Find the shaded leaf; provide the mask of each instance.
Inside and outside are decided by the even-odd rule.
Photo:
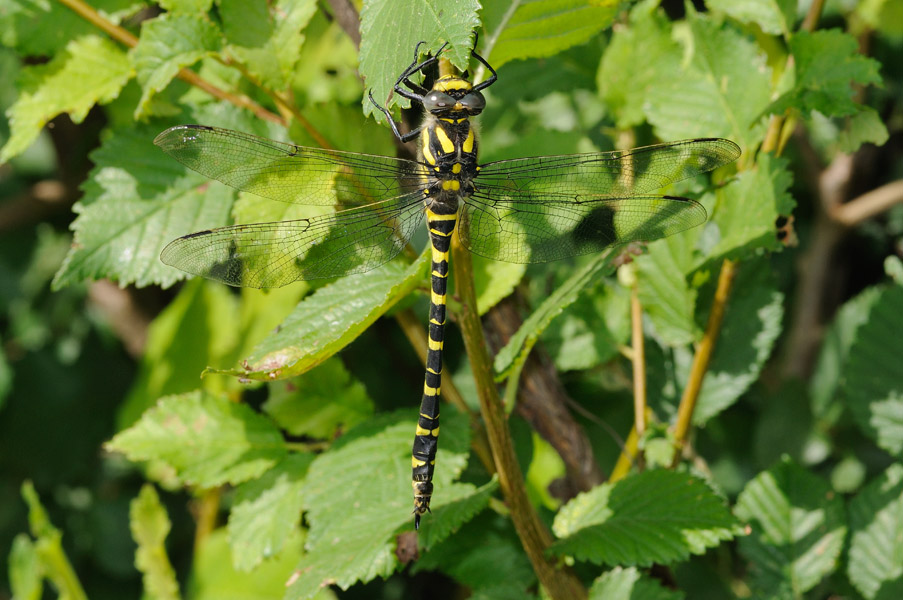
[[[424,252],[416,262],[407,266],[395,261],[367,273],[349,276],[321,288],[303,300],[281,325],[278,331],[259,344],[244,362],[244,368],[221,372],[251,379],[269,380],[289,377],[306,372],[324,361],[356,338],[378,318],[425,280],[429,261],[429,252]]]
[[[203,488],[229,483],[236,484],[261,475],[286,455],[286,448],[282,436],[269,420],[255,413],[250,407],[200,392],[164,397],[133,426],[115,436],[106,446],[108,450],[121,452],[134,461],[159,461],[171,467],[183,482]]]
[[[784,249],[776,234],[775,223],[778,217],[790,215],[796,204],[788,191],[793,179],[786,160],[762,153],[751,169],[743,171],[716,192],[717,204],[712,220],[720,235],[720,239],[709,252],[710,259],[746,257],[763,249],[775,251]]]
[[[871,310],[875,303],[881,296],[882,287],[871,287],[845,303],[836,313],[833,321],[823,339],[815,369],[810,380],[809,389],[813,413],[818,417],[825,418],[833,413],[835,419],[840,409],[838,402],[844,375],[847,371],[850,348],[858,330],[868,319]]]
[[[552,321],[542,335],[543,345],[554,359],[556,368],[563,371],[570,370],[588,369],[605,362],[618,355],[620,346],[626,344],[630,334],[629,308],[630,294],[628,289],[610,280],[602,279],[588,293],[579,295],[576,301],[558,318]]]
[[[138,81],[142,88],[142,97],[136,109],[136,118],[148,112],[153,96],[165,88],[176,75],[181,68],[190,66],[201,59],[218,51],[222,45],[221,33],[213,23],[199,15],[166,13],[154,19],[147,20],[142,23],[138,45],[131,51],[130,58],[135,69]]]
[[[880,476],[866,486],[851,502],[849,507],[851,538],[847,571],[850,580],[863,596],[869,600],[894,598],[903,594],[903,466],[894,463]]]
[[[903,339],[899,334],[903,329],[903,287],[894,285],[884,289],[872,307],[867,320],[856,330],[853,343],[849,351],[848,367],[843,387],[849,408],[860,428],[882,448],[898,457],[903,456],[903,362],[899,359],[903,354]]]
[[[337,432],[351,428],[373,414],[373,403],[362,384],[348,371],[336,356],[328,359],[314,370],[289,380],[271,383],[269,397],[262,407],[280,427],[293,435],[327,439],[334,437]]]
[[[526,271],[526,264],[507,263],[484,258],[477,255],[473,255],[474,284],[475,288],[478,314],[482,316],[500,301],[512,293]],[[452,282],[449,289],[455,290],[452,276]]]
[[[833,492],[827,482],[786,458],[781,463],[762,473],[748,483],[738,498],[734,513],[753,529],[750,535],[740,539],[740,551],[751,561],[754,574],[754,587],[761,594],[771,597],[786,595],[799,596],[812,588],[836,569],[847,531],[842,499]]]
[[[527,0],[520,2],[504,2],[488,3],[483,16],[486,37],[483,42],[484,54],[496,68],[511,60],[550,56],[574,46],[584,43],[611,25],[619,7],[619,2],[607,0],[588,4],[583,0]]]
[[[770,113],[780,113],[790,108],[806,113],[818,111],[827,116],[839,116],[852,115],[859,111],[859,106],[853,99],[854,91],[852,85],[880,84],[879,63],[875,60],[859,54],[857,41],[852,35],[838,30],[819,30],[814,32],[798,31],[790,41],[790,50],[795,62],[796,78],[794,86],[767,108]]]
[[[132,75],[126,56],[113,42],[94,36],[86,36],[72,41],[48,63],[22,68],[17,86],[20,91],[18,99],[8,112],[11,129],[10,138],[0,151],[0,164],[24,151],[36,138],[45,124],[59,114],[68,113],[73,122],[81,123],[95,104],[105,104],[115,99]]]
[[[705,550],[733,537],[739,532],[736,519],[730,514],[723,500],[703,482],[687,474],[661,470],[653,470],[633,475],[614,484],[604,484],[579,495],[563,507],[555,517],[553,530],[560,539],[549,550],[556,555],[573,555],[576,559],[612,565],[649,565],[653,563],[668,564],[688,558],[692,554],[703,554]]]
[[[232,563],[236,571],[251,571],[266,559],[271,559],[279,554],[300,532],[299,526],[302,510],[304,477],[313,458],[312,454],[289,454],[261,477],[244,483],[237,488],[228,523],[229,542],[232,552]]]
[[[682,600],[685,596],[681,592],[664,588],[658,581],[645,576],[635,567],[624,568],[616,567],[595,580],[589,592],[589,600]]]
[[[611,252],[604,252],[595,257],[560,286],[527,318],[516,333],[512,336],[507,345],[496,354],[494,361],[494,368],[499,377],[507,377],[517,367],[524,362],[541,334],[552,320],[563,312],[577,297],[583,289],[597,278],[613,271],[612,261],[615,255]]]
[[[425,552],[412,566],[412,572],[441,571],[473,590],[473,598],[511,600],[531,598],[536,597],[529,592],[535,585],[536,577],[510,522],[486,510],[476,518],[465,525],[453,536],[447,538],[436,544],[426,544]]]
[[[162,505],[153,486],[145,483],[138,496],[130,503],[130,528],[134,539],[138,546],[135,555],[135,566],[142,573],[144,593],[156,600],[179,599],[179,590],[174,571],[166,552],[165,540],[171,528],[171,524],[165,509]]]
[[[888,140],[889,136],[887,128],[876,111],[872,107],[864,106],[848,120],[844,129],[839,135],[839,147],[842,152],[853,153],[863,144],[870,143],[881,146]]]
[[[757,379],[781,332],[784,296],[777,288],[777,283],[767,261],[760,259],[740,265],[723,322],[693,415],[693,423],[702,425],[731,405],[744,394]],[[682,346],[662,352],[653,347],[647,347],[648,387],[654,392],[652,403],[670,417],[674,415],[690,371],[693,355],[692,347]],[[696,308],[700,319],[706,317],[714,291],[716,273],[709,273],[709,282],[700,295],[704,305]]]
[[[345,590],[357,581],[365,582],[391,574],[398,565],[394,550],[396,534],[401,530],[412,530],[411,464],[410,460],[411,442],[415,426],[414,419],[399,420],[389,415],[360,426],[341,439],[348,441],[317,457],[311,466],[304,487],[303,497],[310,528],[306,544],[307,553],[293,575],[286,599],[309,598],[325,584],[334,584]],[[459,475],[467,460],[469,437],[467,419],[447,410],[442,416],[442,433],[435,471],[433,505],[434,514],[425,518],[424,523],[441,517],[441,507],[480,492],[472,485],[450,483]],[[460,524],[457,516],[444,515]]]

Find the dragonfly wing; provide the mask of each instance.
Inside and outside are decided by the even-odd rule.
[[[312,205],[362,206],[390,197],[395,197],[421,187],[423,167],[415,162],[396,158],[306,147],[274,141],[244,133],[199,125],[181,125],[163,131],[154,141],[162,150],[189,168],[239,190],[285,202]]]
[[[535,157],[499,161],[482,165],[476,181],[477,189],[516,190],[535,193],[535,198],[542,199],[545,192],[560,193],[568,192],[572,195],[602,195],[622,197],[652,192],[673,183],[713,170],[738,158],[740,154],[740,148],[728,139],[708,138],[673,142],[622,151]]]
[[[467,200],[460,219],[459,236],[463,245],[476,254],[497,260],[516,263],[541,263],[579,255],[599,252],[610,247],[636,241],[649,241],[670,235],[701,224],[706,221],[706,211],[697,201],[669,196],[642,196],[612,197],[596,195],[576,195],[516,193],[509,192],[503,197],[478,192]]]
[[[421,193],[414,193],[364,207],[360,207],[309,219],[230,226],[198,232],[178,238],[165,247],[160,258],[165,263],[190,273],[238,287],[270,288],[283,286],[298,280],[338,277],[368,271],[389,261],[403,249],[422,220],[424,212]]]

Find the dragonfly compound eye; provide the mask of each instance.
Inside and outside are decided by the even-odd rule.
[[[481,113],[485,107],[485,99],[481,92],[477,91],[467,94],[459,100],[460,103],[467,112],[471,115],[477,115]]]
[[[424,95],[423,105],[425,109],[431,113],[441,112],[449,109],[455,105],[456,101],[449,95],[443,92],[436,91],[432,91],[425,96]]]

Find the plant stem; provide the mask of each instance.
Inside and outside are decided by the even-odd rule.
[[[688,381],[681,398],[674,433],[677,450],[674,461],[675,466],[680,458],[680,450],[684,443],[692,423],[692,418],[701,388],[703,379],[708,367],[714,347],[718,337],[737,268],[737,262],[726,258],[722,265],[712,306],[704,335],[698,346],[694,356]]]
[[[642,308],[639,297],[637,284],[635,281],[631,291],[631,298],[632,360],[635,423],[634,430],[637,436],[642,437],[645,431],[646,422],[645,417],[647,400],[644,340],[642,320]]]
[[[452,248],[456,293],[461,299],[462,305],[458,320],[476,384],[479,401],[502,491],[517,533],[539,580],[552,599],[573,600],[586,598],[586,591],[577,577],[567,567],[557,568],[545,555],[545,551],[552,542],[551,534],[545,527],[527,496],[522,473],[517,462],[505,415],[492,374],[490,358],[484,342],[481,324],[477,313],[471,256],[459,243],[453,243]]]

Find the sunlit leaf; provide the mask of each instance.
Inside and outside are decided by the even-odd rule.
[[[105,104],[115,99],[132,74],[126,55],[112,41],[94,36],[87,36],[72,41],[48,63],[23,68],[17,86],[20,91],[18,99],[8,112],[11,129],[10,138],[0,151],[0,164],[24,151],[36,138],[45,124],[59,114],[68,113],[73,122],[81,123],[95,104]]]
[[[660,582],[643,575],[636,567],[625,568],[617,567],[597,578],[589,591],[589,600],[680,600],[685,597],[683,593],[663,587]]]
[[[165,509],[162,505],[153,486],[146,483],[130,506],[130,527],[133,537],[138,545],[135,557],[135,565],[142,574],[144,589],[147,594],[155,599],[164,600],[177,600],[180,596],[174,570],[167,555],[164,542],[171,528],[171,524]]]
[[[661,470],[651,470],[631,476],[614,484],[604,484],[579,495],[563,507],[555,517],[553,530],[560,539],[549,549],[556,555],[571,555],[580,560],[613,565],[649,565],[653,563],[667,564],[686,559],[692,554],[701,554],[738,533],[737,522],[726,507],[724,501],[703,482],[687,474]]]
[[[158,461],[170,466],[184,483],[201,487],[212,487],[228,483],[236,484],[261,475],[285,456],[286,450],[282,436],[268,419],[256,413],[247,405],[230,402],[224,398],[197,392],[188,394],[164,397],[133,426],[117,435],[106,445],[108,450],[121,452],[134,461]]]

